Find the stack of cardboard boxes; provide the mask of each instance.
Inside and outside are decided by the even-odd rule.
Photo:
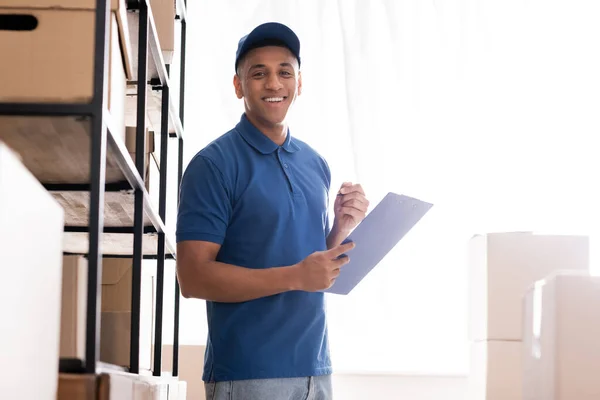
[[[587,271],[558,271],[531,286],[524,299],[523,364],[524,389],[523,394],[524,400],[594,400],[600,398],[600,380],[598,376],[600,369],[600,276],[592,276]]]
[[[157,378],[150,376],[154,322],[154,276],[144,269],[142,279],[140,335],[140,368],[147,371],[139,374],[104,372],[92,375],[58,374],[59,357],[85,359],[85,339],[87,280],[87,262],[84,256],[63,256],[65,216],[64,209],[39,183],[89,183],[89,171],[80,165],[89,165],[89,136],[80,131],[90,128],[78,118],[24,117],[1,117],[0,122],[0,243],[3,277],[0,284],[1,316],[8,323],[0,331],[0,397],[10,399],[108,399],[159,399],[178,400],[186,398],[186,383],[175,378]],[[0,51],[5,62],[0,62],[0,101],[15,103],[90,103],[94,94],[96,0],[3,0],[0,5],[0,17],[4,23],[0,33]],[[126,128],[126,82],[134,78],[136,50],[133,46],[125,0],[110,0],[106,85],[109,127],[116,140],[121,139],[130,152],[135,152],[135,128]],[[100,341],[100,360],[127,367],[129,363],[132,260],[104,258],[103,264]],[[168,64],[172,60],[175,38],[175,6],[173,0],[152,0],[151,5],[163,56]],[[154,152],[154,137],[149,132],[144,179],[154,206],[158,211],[158,161],[149,155]],[[107,182],[123,176],[118,167],[107,162]],[[19,155],[8,148],[19,149]]]
[[[101,319],[100,350],[100,360],[112,364],[126,367],[130,367],[130,341],[132,308],[132,288],[133,264],[131,258],[105,258],[103,260]],[[152,347],[152,334],[154,327],[154,316],[153,312],[154,298],[154,276],[148,273],[148,269],[143,268],[142,273],[140,301],[140,331],[139,344],[140,354],[139,363],[140,369],[151,371]]]
[[[523,299],[532,284],[558,270],[568,270],[589,271],[589,241],[587,237],[579,236],[542,235],[523,232],[480,235],[473,237],[470,243],[469,278],[470,359],[469,390],[469,400],[522,400],[523,384]]]
[[[100,349],[100,361],[129,368],[131,316],[132,260],[128,258],[103,258]],[[87,282],[87,261],[84,256],[63,256],[62,293],[61,333],[60,357],[65,358],[85,359],[86,304]],[[147,269],[143,269],[141,287],[140,340],[140,369],[151,371],[152,347],[152,334],[154,327],[153,307],[154,303],[154,274]]]

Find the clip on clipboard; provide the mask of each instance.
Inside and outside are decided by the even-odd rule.
[[[349,236],[344,242],[353,241],[357,246],[349,253],[350,262],[341,268],[340,274],[332,286],[323,292],[338,294],[348,294],[387,254],[419,221],[431,208],[433,204],[403,195],[389,192],[383,199],[367,216]]]

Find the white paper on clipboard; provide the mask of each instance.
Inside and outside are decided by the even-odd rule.
[[[433,204],[422,201],[418,199],[390,192],[386,195],[349,236],[344,242],[352,241],[357,245],[349,252],[350,262],[341,268],[340,274],[333,285],[323,292],[338,294],[348,294],[387,254],[419,221],[431,208]]]

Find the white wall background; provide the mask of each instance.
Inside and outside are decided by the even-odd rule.
[[[594,235],[593,270],[598,270],[596,254],[600,225],[598,179],[600,169],[596,137],[600,129],[600,2],[593,0],[343,0],[223,0],[189,2],[188,53],[186,100],[186,163],[198,150],[238,122],[243,104],[235,98],[232,85],[234,56],[238,39],[259,23],[276,20],[288,24],[299,34],[302,44],[304,90],[291,121],[291,133],[312,144],[330,161],[334,180],[333,191],[346,179],[363,183],[374,205],[388,191],[396,191],[436,203],[433,210],[349,297],[328,296],[332,349],[337,372],[374,373],[465,374],[468,367],[466,245],[471,234],[491,231],[523,230]],[[203,301],[182,300],[181,343],[202,344],[207,334]],[[166,312],[171,312],[173,275],[166,288]],[[172,341],[172,315],[165,314],[166,342]]]

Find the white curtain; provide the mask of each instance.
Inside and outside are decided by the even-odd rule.
[[[189,1],[188,54],[186,97],[186,162],[203,146],[232,127],[239,119],[244,105],[235,97],[232,84],[234,56],[238,39],[260,22],[277,21],[288,24],[301,38],[304,91],[291,118],[291,132],[312,145],[328,159],[333,175],[333,192],[345,180],[362,183],[374,205],[390,190],[435,203],[431,212],[349,296],[327,296],[332,350],[336,372],[462,374],[468,370],[466,249],[469,238],[477,232],[524,230],[595,235],[600,231],[599,203],[600,145],[596,144],[600,123],[600,4],[597,0],[237,0]],[[181,343],[203,343],[206,333],[203,302],[183,301]]]

